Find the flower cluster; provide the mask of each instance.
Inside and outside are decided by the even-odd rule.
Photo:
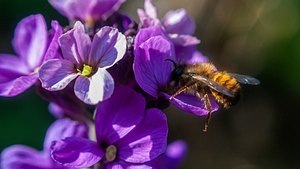
[[[182,110],[201,116],[208,113],[202,101],[195,96],[184,93],[178,95],[171,100],[168,98],[173,94],[165,90],[171,80],[171,76],[174,69],[173,64],[167,60],[183,64],[207,62],[207,58],[195,48],[201,41],[194,36],[195,24],[184,9],[169,11],[160,21],[156,8],[151,0],[145,0],[144,9],[138,9],[137,14],[140,20],[138,23],[126,15],[117,11],[126,0],[49,0],[50,4],[63,15],[69,19],[70,24],[63,27],[56,21],[52,21],[50,30],[47,29],[47,25],[42,15],[38,14],[29,16],[20,21],[16,28],[12,44],[16,54],[0,54],[0,96],[11,97],[21,94],[34,85],[42,98],[50,102],[49,111],[58,119],[49,128],[45,137],[43,150],[39,151],[23,145],[14,145],[3,150],[1,154],[1,169],[46,169],[105,168],[109,169],[132,168],[152,168],[173,169],[178,167],[186,152],[186,144],[182,141],[176,141],[167,146],[168,130],[167,119],[163,111],[170,103]],[[215,112],[218,108],[215,100],[211,99],[212,108]]]

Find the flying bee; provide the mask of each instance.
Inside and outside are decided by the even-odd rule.
[[[172,60],[168,59],[165,61],[169,61],[173,63],[175,67],[171,75],[171,81],[168,88],[175,89],[170,93],[174,93],[168,98],[171,100],[176,96],[182,93],[186,93],[195,96],[204,102],[205,109],[209,112],[208,113],[203,131],[206,132],[211,118],[212,108],[210,100],[208,95],[212,95],[219,104],[225,108],[228,108],[233,105],[238,101],[240,94],[241,84],[255,85],[259,85],[260,81],[253,77],[245,75],[230,73],[225,72],[227,71],[220,71],[216,70],[214,65],[210,63],[203,63],[188,65],[178,65]]]

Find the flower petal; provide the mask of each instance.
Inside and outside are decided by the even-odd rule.
[[[144,91],[153,96],[157,97],[161,87],[165,86],[169,81],[170,76],[173,69],[172,63],[166,61],[166,59],[176,60],[174,54],[174,50],[172,44],[167,40],[161,36],[155,36],[143,43],[137,48],[135,50],[135,58],[133,67],[135,76],[137,82]]]
[[[47,32],[47,27],[44,19],[42,15],[38,14],[39,15],[32,15],[25,18],[20,22],[18,24],[15,30],[15,32],[14,36],[13,43],[15,50],[19,55],[24,62],[33,70],[41,64],[44,54],[46,50],[47,40],[48,35]]]
[[[167,139],[168,129],[167,120],[165,114],[158,109],[150,109],[146,110],[144,118],[134,129],[123,138],[119,140],[116,144],[119,154],[119,158],[127,162],[136,163],[143,163],[151,160],[157,157],[164,152],[167,144]]]
[[[75,64],[84,64],[87,60],[88,55],[90,51],[91,44],[91,40],[88,34],[85,33],[84,25],[79,21],[77,21],[72,29],[65,33],[59,38],[59,42],[63,55],[64,58],[74,63]]]
[[[161,36],[165,38],[166,39],[168,39],[168,37],[162,29],[161,26],[151,26],[153,27],[145,28],[141,29],[138,33],[134,41],[134,49],[137,49],[141,44],[145,42],[152,37],[157,36]]]
[[[70,119],[66,118],[65,119],[61,119],[57,120],[53,123],[51,125],[48,129],[44,140],[44,152],[50,152],[50,147],[53,141],[55,141],[63,139],[74,136],[75,137],[80,137],[87,138],[88,134],[88,127],[84,124],[77,121],[74,121]]]
[[[111,67],[123,57],[126,51],[126,40],[125,36],[116,29],[111,27],[105,26],[100,29],[95,35],[93,40],[91,52],[89,56],[89,64],[93,65],[97,65],[98,67],[105,68],[105,69]]]
[[[173,11],[169,11],[164,17],[162,21],[163,25],[165,26],[166,32],[176,34],[181,34],[192,35],[195,31],[196,26],[195,23],[191,17],[187,14],[186,10],[181,8]]]
[[[139,9],[138,8],[137,13],[141,22],[141,25],[145,28],[161,24],[157,16],[157,10],[155,6],[154,5],[152,0],[145,0],[144,5],[144,9]]]
[[[200,41],[199,39],[195,37],[190,35],[174,34],[169,34],[169,36],[174,44],[174,45],[179,46],[186,46],[197,45],[201,42]]]
[[[90,77],[86,77],[80,76],[76,79],[74,89],[75,95],[81,100],[87,104],[94,105],[100,102],[101,101],[108,99],[112,94],[114,89],[114,81],[111,75],[104,69],[98,68],[97,72],[93,75]]]
[[[70,82],[78,76],[78,75],[75,70],[74,65],[74,64],[67,60],[65,60],[54,59],[46,62],[42,65],[39,71],[39,78],[42,84],[42,87],[48,90],[52,91],[56,91],[64,89]]]
[[[36,82],[38,78],[36,72],[35,74],[27,75],[18,77],[10,81],[2,83],[0,83],[0,96],[5,96],[9,97],[11,96],[15,96],[23,92],[30,87]]]
[[[13,145],[3,150],[1,154],[1,166],[0,168],[5,169],[45,169],[54,168],[52,160],[47,155],[37,151],[29,147],[21,145]]]
[[[200,63],[207,62],[209,61],[207,57],[202,54],[201,52],[197,51],[196,46],[196,45],[192,46],[175,46],[176,55],[177,59],[178,60],[180,64],[195,64]]]
[[[52,27],[51,34],[52,32],[52,36],[49,39],[49,43],[48,48],[45,54],[43,61],[45,61],[56,58],[59,58],[57,54],[59,48],[58,39],[62,34],[62,28],[58,22],[56,21],[52,21],[51,23]]]
[[[194,96],[185,94],[180,94],[173,98],[170,102],[178,108],[186,112],[194,114],[198,116],[200,116],[207,115],[208,111],[205,108],[203,101]],[[219,107],[215,100],[211,98],[210,100],[212,107],[213,112],[218,110]],[[163,92],[163,95],[167,98],[169,98],[171,96]]]
[[[154,5],[152,0],[145,0],[144,5],[145,12],[148,13],[146,14],[152,18],[157,18],[157,10],[155,6],[156,5]]]
[[[83,0],[85,1],[79,0],[49,0],[49,2],[55,9],[70,20],[78,19],[78,18],[84,21],[88,18],[91,11],[92,4],[94,3],[94,0]]]
[[[25,75],[30,74],[30,70],[28,68],[25,64],[25,63],[15,56],[7,54],[0,54],[0,73],[1,71],[0,78],[0,83],[4,83],[15,80],[16,79],[20,77]]]
[[[7,54],[0,54],[0,67],[1,75],[5,74],[6,73],[2,71],[5,71],[14,72],[18,74],[23,74],[23,75],[31,73],[30,72],[30,71],[26,64],[21,60],[17,57],[13,55]]]
[[[186,55],[186,56],[181,58],[181,61],[186,64],[192,64],[203,63],[207,63],[209,61],[207,57],[205,56],[200,52],[195,50],[191,55]]]
[[[67,167],[82,168],[89,167],[95,164],[102,158],[104,154],[102,150],[98,147],[97,143],[84,138],[76,137],[69,137],[67,138],[59,141],[55,141],[52,143],[51,150],[51,157],[57,162]]]
[[[91,14],[92,18],[97,19],[102,19],[107,17],[113,13],[114,12],[118,10],[119,8],[126,0],[98,0],[93,7],[91,11]]]
[[[107,169],[151,169],[153,168],[145,164],[136,164],[128,163],[124,161],[121,160],[116,162],[110,163],[108,164],[106,168]]]
[[[54,118],[63,118],[65,114],[64,109],[55,103],[51,102],[48,106],[48,109],[50,113],[54,116],[56,117]]]
[[[98,142],[104,142],[107,144],[112,144],[116,141],[122,138],[129,132],[138,124],[139,124],[142,119],[144,115],[144,111],[146,104],[145,100],[143,96],[139,94],[129,87],[119,86],[115,90],[111,98],[105,101],[98,105],[95,117],[95,124],[96,134]]]

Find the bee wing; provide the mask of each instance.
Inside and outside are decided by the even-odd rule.
[[[211,80],[206,77],[205,77],[198,75],[193,75],[192,78],[193,78],[200,81],[208,86],[212,89],[225,95],[230,97],[234,97],[235,95],[235,94],[225,87]]]
[[[236,74],[232,73],[228,73],[229,75],[235,78],[238,82],[242,84],[255,85],[259,85],[260,83],[261,82],[257,79],[253,77],[246,75]]]

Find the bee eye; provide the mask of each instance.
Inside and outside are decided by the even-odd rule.
[[[174,70],[176,71],[174,71],[176,75],[181,75],[183,73],[184,67],[183,66],[179,66]]]
[[[180,75],[182,71],[180,69],[176,69],[175,72],[176,75]]]

